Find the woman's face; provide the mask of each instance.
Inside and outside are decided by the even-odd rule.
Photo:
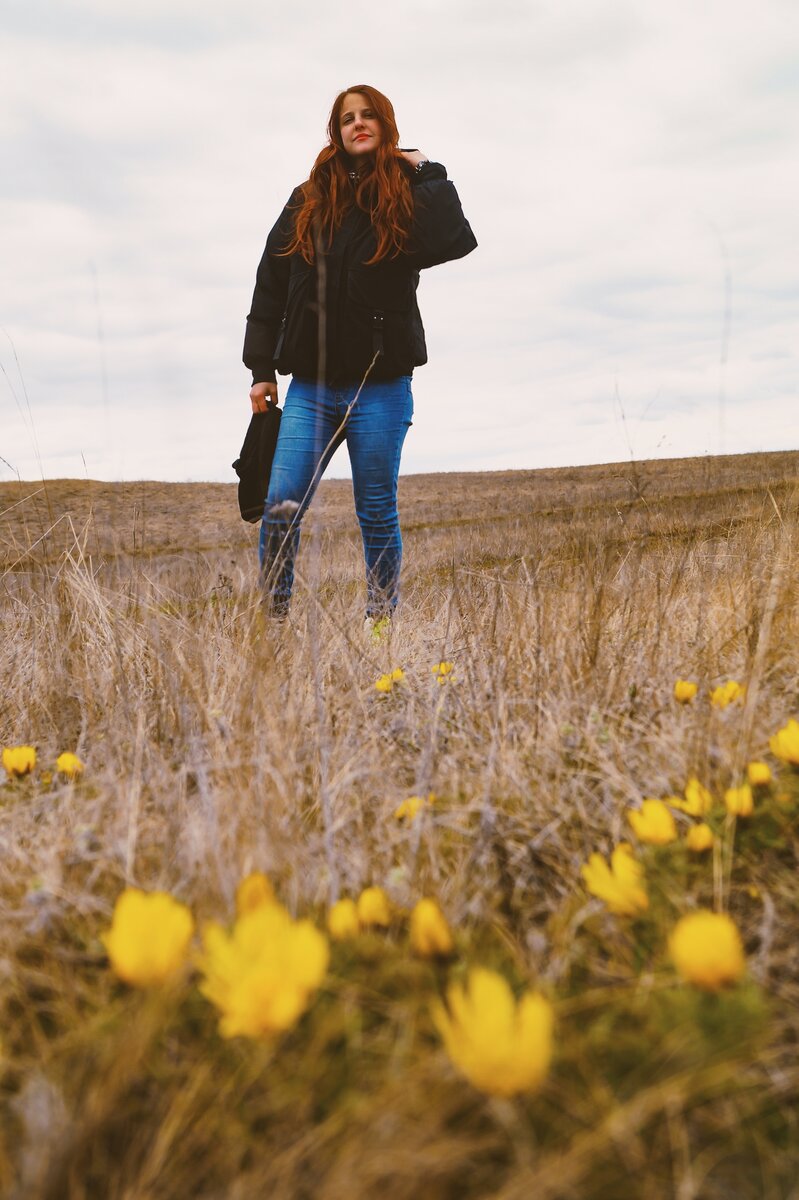
[[[381,124],[375,112],[369,105],[367,97],[361,93],[353,92],[346,95],[343,102],[339,120],[342,143],[345,150],[352,158],[357,159],[373,154],[382,139],[382,131]]]

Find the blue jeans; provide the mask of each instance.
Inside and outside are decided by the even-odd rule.
[[[262,575],[274,615],[284,615],[288,609],[294,577],[294,560],[299,547],[299,524],[326,465],[341,442],[346,441],[351,464],[355,507],[363,538],[367,583],[367,616],[380,616],[397,605],[402,546],[397,507],[397,484],[402,446],[414,412],[410,375],[391,380],[365,384],[342,430],[334,437],[357,390],[357,385],[336,388],[293,378],[287,391],[260,534],[259,552]]]

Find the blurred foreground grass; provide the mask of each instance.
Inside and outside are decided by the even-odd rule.
[[[46,1200],[298,1197],[452,1198],[799,1197],[798,774],[769,755],[768,737],[799,712],[799,593],[796,543],[799,453],[549,471],[407,477],[400,482],[406,561],[402,612],[388,640],[363,640],[360,550],[347,483],[324,484],[303,536],[298,595],[290,624],[276,631],[263,623],[255,589],[254,530],[237,520],[234,489],[219,485],[55,483],[0,485],[0,745],[37,747],[36,771],[0,784],[0,1041],[0,1194]],[[175,986],[138,992],[113,977],[101,941],[122,888],[164,889],[191,907],[197,923],[233,920],[235,886],[253,868],[267,872],[287,909],[324,927],[327,905],[372,883],[386,888],[395,909],[391,928],[332,945],[328,977],[295,1028],[271,1042],[221,1038],[214,1010],[188,975]],[[483,1096],[452,1069],[431,1017],[431,1005],[474,964],[500,972],[518,992],[531,986],[551,999],[556,1014],[554,1063],[540,1091],[508,1099]],[[580,866],[633,836],[624,811],[648,797],[679,796],[694,775],[713,793],[714,850],[691,855],[681,839],[692,819],[678,812],[679,843],[635,848],[645,868],[650,907],[635,919],[613,916],[585,890]],[[729,911],[743,934],[748,973],[737,986],[709,995],[678,982],[666,942],[677,918],[699,906]],[[405,914],[423,895],[437,898],[455,935],[456,954],[440,964],[410,954]],[[753,758],[769,761],[775,776],[748,819],[727,817],[721,799]],[[61,751],[77,751],[87,769],[74,783],[52,773]],[[708,692],[731,678],[747,685],[744,697],[720,710]],[[436,794],[410,821],[393,816],[403,799]],[[698,682],[696,699],[681,706],[672,697],[676,678]],[[402,667],[402,684],[380,694],[374,680]],[[430,669],[442,660],[455,664],[443,686]]]

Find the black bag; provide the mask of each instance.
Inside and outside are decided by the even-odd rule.
[[[281,421],[281,410],[277,405],[269,403],[266,412],[253,413],[239,457],[232,465],[239,477],[238,498],[241,515],[244,520],[253,523],[259,521],[263,516],[265,502],[268,490],[269,479]]]

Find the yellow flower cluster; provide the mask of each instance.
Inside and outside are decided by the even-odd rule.
[[[664,801],[653,799],[644,800],[639,810],[627,809],[627,818],[638,841],[646,844],[663,845],[676,841],[678,835],[676,825],[669,809],[677,809],[692,817],[704,818],[714,807],[713,794],[693,775],[685,786],[684,795],[669,796]],[[758,760],[747,763],[745,781],[724,791],[724,805],[728,814],[741,818],[749,817],[754,811],[756,790],[767,788],[774,782],[769,764]],[[706,822],[702,821],[688,829],[685,838],[686,849],[695,853],[702,853],[712,849],[715,839],[712,829]],[[771,739],[771,749],[790,747],[793,733],[791,722]],[[678,686],[687,681],[677,681],[674,695],[686,702],[696,693],[678,693]],[[799,723],[794,723],[799,738]],[[799,743],[796,748],[799,756]]]
[[[714,991],[737,981],[744,974],[745,962],[740,936],[732,919],[726,915],[702,911],[680,918],[669,939],[669,952],[678,972],[685,981],[704,989]],[[588,891],[604,901],[610,912],[621,916],[634,916],[648,907],[648,897],[643,888],[643,866],[632,857],[629,846],[621,843],[611,854],[611,868],[599,854],[593,854],[581,871]],[[686,840],[689,849],[699,852],[711,848],[714,834],[706,824],[697,824],[690,830]]]
[[[396,684],[404,681],[405,677],[404,671],[400,668],[395,668],[390,672],[380,675],[373,685],[377,691],[384,694],[390,693]],[[439,684],[444,684],[453,678],[454,662],[442,660],[431,667],[432,672]]]
[[[400,668],[395,668],[391,672],[380,675],[375,682],[374,686],[377,691],[383,694],[390,693],[394,688],[396,684],[403,682],[405,678],[404,671]]]
[[[747,967],[740,932],[729,914],[700,910],[682,917],[672,929],[668,942],[670,956],[681,980],[712,993],[741,980]],[[645,798],[639,809],[627,809],[626,817],[640,843],[661,846],[676,842],[678,834],[671,808],[700,819],[687,830],[684,845],[692,853],[704,853],[715,847],[714,829],[703,819],[714,807],[713,793],[694,775],[687,781],[683,796],[668,796],[665,801]],[[634,858],[629,846],[623,843],[614,848],[609,865],[601,855],[594,853],[580,870],[587,890],[603,901],[611,913],[631,918],[648,908],[643,865]],[[747,764],[745,780],[724,790],[724,807],[728,815],[743,819],[753,815],[757,791],[770,788],[774,780],[768,762],[753,760]],[[776,758],[799,767],[799,722],[792,720],[770,739],[769,745]],[[746,690],[732,680],[710,695],[715,706],[723,708],[744,696]],[[679,679],[675,686],[675,699],[687,704],[696,694],[696,685]]]
[[[470,973],[468,994],[460,984],[452,984],[448,990],[448,1009],[440,1003],[434,1004],[433,1017],[452,1062],[475,1087],[489,1094],[507,1096],[537,1086],[546,1075],[552,1050],[552,1009],[543,997],[527,993],[516,1007],[506,981],[492,971],[476,968]],[[388,925],[391,915],[388,901],[381,888],[371,887],[364,890],[356,901],[345,897],[333,905],[328,914],[328,930],[335,941],[355,937],[365,925]],[[422,958],[446,958],[454,952],[454,941],[449,925],[437,902],[427,896],[418,901],[410,914],[409,939],[411,950]]]
[[[433,1008],[433,1018],[452,1062],[475,1087],[487,1094],[506,1097],[538,1087],[546,1076],[552,1056],[552,1032],[554,1016],[550,1003],[541,995],[527,991],[516,1004],[507,980],[492,971],[477,967],[469,972],[466,986],[454,982],[447,990],[447,1007],[438,1002]]]
[[[746,690],[745,686],[734,680],[728,680],[723,684],[719,685],[711,690],[710,695],[711,704],[715,707],[720,709],[724,709],[734,702],[745,699]]]
[[[672,818],[666,816],[668,806],[693,817],[704,817],[712,810],[714,802],[712,793],[694,776],[687,781],[683,796],[669,796],[665,802],[645,800],[639,813],[628,809],[628,818],[639,841],[655,844],[664,844],[675,839],[677,835]],[[754,789],[768,787],[773,781],[771,770],[766,762],[754,760],[747,764],[745,783],[724,790],[724,803],[727,813],[739,817],[748,817],[754,812]],[[689,832],[685,842],[690,850],[701,851],[711,848],[714,838],[709,827],[704,823]]]
[[[220,1035],[269,1039],[293,1027],[308,1007],[327,973],[330,951],[327,938],[308,920],[294,919],[278,902],[269,879],[257,870],[241,881],[236,891],[236,920],[230,930],[213,921],[202,930],[202,953],[195,960],[202,974],[200,991],[218,1009]],[[434,1003],[432,1017],[453,1065],[475,1087],[491,1095],[506,1097],[540,1086],[549,1069],[553,1042],[553,1008],[542,995],[528,990],[517,1000],[503,976],[479,966],[471,968],[465,982],[451,982],[445,1002]],[[179,978],[187,964],[195,925],[190,910],[166,893],[127,888],[117,900],[110,929],[102,937],[115,974],[132,986],[151,987]],[[728,914],[698,910],[679,919],[668,937],[668,951],[680,980],[713,993],[738,982],[746,971],[746,961],[739,929]],[[626,810],[626,818],[637,840],[644,845],[667,846],[679,839],[673,809],[696,819],[687,830],[683,846],[697,855],[713,849],[716,836],[704,818],[714,809],[714,795],[695,775],[687,780],[683,796],[644,799],[639,808]],[[613,848],[609,860],[594,852],[580,870],[586,889],[618,917],[633,918],[650,910],[644,865],[625,842]],[[369,886],[355,899],[343,898],[331,907],[326,918],[330,939],[340,941],[358,936],[364,929],[397,926],[400,916],[381,887]],[[423,896],[409,914],[408,942],[413,953],[425,959],[446,958],[454,953],[453,933],[437,901]],[[741,819],[750,816],[773,780],[769,763],[752,760],[746,767],[745,777],[726,789],[711,821],[717,823],[719,811]],[[799,721],[791,720],[768,740],[771,751],[780,761],[799,768]],[[10,777],[28,774],[36,767],[35,747],[15,747],[2,751],[3,766]],[[408,796],[393,812],[398,821],[413,822],[436,797]],[[746,695],[743,686],[731,680],[711,692],[711,704],[723,709]],[[77,779],[85,768],[76,754],[60,754],[55,769],[67,779]],[[678,679],[673,694],[680,703],[689,703],[698,693],[698,684]],[[405,676],[398,667],[375,682],[376,690],[389,693]],[[454,664],[442,662],[431,669],[440,683],[451,676]]]
[[[711,705],[722,710],[734,702],[745,699],[746,687],[735,680],[729,680],[710,690],[709,695]],[[682,704],[689,704],[697,695],[699,686],[696,682],[679,678],[674,685],[673,694],[676,701]]]
[[[202,932],[203,951],[195,958],[202,974],[199,991],[220,1011],[219,1034],[267,1040],[294,1027],[326,975],[330,951],[325,937],[307,920],[294,920],[276,900],[269,878],[256,870],[240,882],[236,894],[237,917],[231,931],[212,921]],[[454,1066],[477,1088],[491,1095],[508,1096],[537,1087],[546,1076],[552,1053],[553,1009],[544,997],[528,991],[516,1002],[505,979],[490,970],[474,967],[465,986],[455,982],[447,989],[447,1005],[435,1002],[432,1015]],[[146,893],[129,887],[117,899],[110,930],[102,938],[116,975],[134,986],[149,987],[176,979],[185,968],[194,924],[190,910],[165,892]],[[332,938],[354,937],[365,925],[386,924],[392,918],[388,900],[380,887],[369,887],[355,900],[342,898],[327,915]],[[453,954],[453,936],[437,902],[425,896],[410,913],[410,947],[423,958],[441,958]]]
[[[223,1036],[265,1037],[290,1028],[301,1015],[326,972],[329,953],[325,937],[307,920],[294,921],[276,900],[267,877],[256,871],[243,880],[236,891],[237,917],[231,934],[214,921],[203,930],[203,952],[197,960],[205,976],[199,990],[221,1011],[220,1030]],[[195,925],[190,910],[165,892],[145,893],[135,888],[126,888],[116,902],[110,929],[101,937],[114,971],[124,981],[142,989],[164,984],[178,977],[186,965]]]
[[[341,941],[356,937],[363,929],[373,927],[388,928],[392,921],[392,912],[390,903],[383,889],[373,886],[365,889],[355,901],[350,898],[341,898],[329,910],[327,920],[328,931],[334,940]],[[421,957],[443,957],[452,953],[454,943],[449,926],[437,902],[430,898],[422,898],[410,913],[409,939],[412,950]]]
[[[7,747],[2,750],[2,765],[9,778],[17,778],[31,773],[36,766],[37,756],[35,747],[25,745],[13,747]],[[70,781],[76,779],[84,772],[84,764],[77,755],[71,752],[62,752],[56,760],[56,771]],[[49,773],[47,777],[48,783],[50,778]]]

